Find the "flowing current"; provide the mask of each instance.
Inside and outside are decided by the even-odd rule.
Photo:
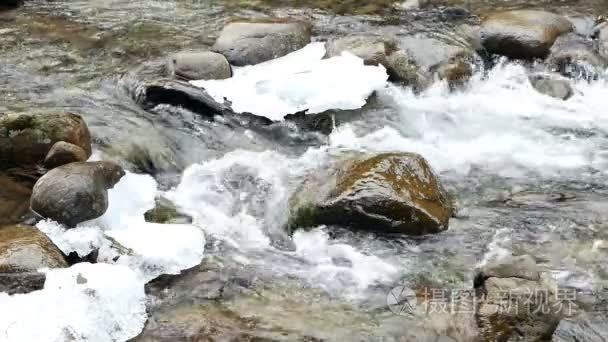
[[[392,288],[402,285],[413,288],[425,285],[454,289],[471,289],[475,267],[502,256],[513,254],[532,254],[559,285],[589,292],[605,287],[607,276],[608,160],[607,78],[573,82],[574,96],[565,102],[534,91],[523,64],[500,62],[491,70],[476,73],[464,88],[454,90],[439,80],[421,93],[387,82],[383,67],[365,67],[353,56],[337,70],[320,65],[319,45],[313,44],[280,61],[263,65],[260,70],[242,68],[228,81],[197,82],[215,96],[229,98],[236,110],[265,113],[273,120],[306,107],[351,109],[360,107],[369,94],[376,92],[357,118],[337,127],[328,137],[312,137],[313,143],[293,145],[294,137],[274,138],[252,129],[188,119],[190,132],[181,126],[172,130],[152,119],[140,120],[145,114],[107,85],[117,80],[94,77],[60,94],[70,109],[81,108],[99,144],[95,157],[133,161],[111,144],[135,133],[143,140],[147,129],[158,135],[147,146],[162,152],[158,154],[182,153],[171,166],[151,177],[135,167],[110,192],[110,208],[104,216],[67,231],[49,220],[37,224],[66,254],[74,250],[82,257],[99,248],[99,264],[80,263],[64,270],[47,270],[45,289],[25,295],[0,295],[0,341],[77,340],[98,341],[127,340],[141,333],[157,298],[145,295],[144,284],[162,274],[174,274],[212,259],[262,281],[264,304],[258,303],[252,294],[243,293],[223,305],[237,316],[256,319],[263,328],[280,335],[285,332],[334,340],[369,340],[410,330],[413,335],[439,336],[451,333],[458,322],[421,322],[415,317],[400,317],[387,310],[386,296]],[[417,152],[427,159],[455,199],[458,212],[445,233],[420,238],[388,237],[321,226],[289,235],[283,231],[289,217],[288,201],[303,180],[330,166],[341,154],[352,150],[377,152],[398,151]],[[193,219],[191,224],[159,225],[145,222],[142,214],[153,207],[156,196],[168,198]],[[300,70],[308,64],[313,72],[295,81],[286,70]],[[100,101],[110,118],[89,107],[87,101]],[[263,98],[255,99],[260,76],[271,80],[262,84]],[[39,106],[58,94],[43,93]],[[84,89],[92,91],[82,100],[74,100]],[[184,118],[191,118],[185,110],[172,109]],[[455,336],[468,337],[464,327]]]

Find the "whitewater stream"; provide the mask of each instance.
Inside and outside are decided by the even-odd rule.
[[[222,340],[385,341],[443,341],[442,336],[465,341],[471,338],[470,322],[458,322],[444,315],[429,319],[393,313],[387,305],[387,294],[398,285],[413,288],[472,289],[475,268],[501,256],[530,254],[559,285],[594,296],[608,285],[608,114],[608,78],[602,73],[595,81],[573,80],[574,95],[565,102],[536,92],[530,83],[525,65],[500,61],[489,71],[480,66],[465,87],[454,90],[439,80],[420,93],[388,81],[384,67],[364,66],[355,56],[342,56],[336,65],[321,64],[322,44],[313,44],[274,63],[236,70],[233,80],[198,82],[219,100],[229,97],[235,110],[262,114],[279,121],[282,114],[312,107],[318,112],[329,108],[362,109],[327,135],[284,128],[262,131],[225,118],[205,119],[182,108],[163,106],[147,113],[132,100],[121,83],[125,74],[143,63],[181,49],[208,47],[230,16],[305,15],[315,20],[314,42],[351,32],[399,32],[400,19],[352,15],[339,16],[304,8],[242,7],[232,2],[106,0],[102,1],[30,1],[18,12],[4,13],[0,19],[0,112],[39,112],[70,111],[83,114],[94,138],[94,158],[120,161],[129,172],[110,193],[110,208],[104,216],[68,231],[48,220],[37,224],[64,252],[77,251],[82,257],[99,247],[99,264],[79,263],[66,270],[48,270],[45,290],[23,295],[0,295],[0,341],[72,340],[76,341],[149,340],[201,340],[208,335]],[[318,227],[288,235],[284,230],[289,214],[288,201],[302,180],[330,166],[344,150],[379,152],[394,151],[418,152],[428,160],[453,198],[458,211],[445,232],[423,237],[383,236],[336,227]],[[145,223],[143,215],[160,195],[174,202],[193,223],[164,225]],[[268,78],[262,98],[252,96],[260,77]],[[182,279],[164,278],[145,284],[162,274],[175,274],[193,267]],[[301,68],[315,70],[304,78],[288,77]],[[118,252],[113,243],[129,248]]]

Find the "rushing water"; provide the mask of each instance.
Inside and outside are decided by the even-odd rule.
[[[202,228],[206,236],[205,261],[218,262],[227,274],[242,273],[257,294],[243,293],[209,306],[183,300],[161,310],[161,318],[188,326],[195,320],[219,325],[217,316],[235,325],[252,318],[257,323],[238,328],[256,336],[340,340],[369,340],[381,337],[450,335],[458,339],[471,338],[469,324],[446,318],[423,321],[418,317],[394,315],[386,306],[387,291],[398,285],[470,289],[475,267],[493,258],[510,254],[531,254],[561,285],[584,290],[603,290],[608,279],[606,242],[608,211],[608,115],[606,111],[607,79],[573,82],[575,95],[566,102],[539,94],[530,86],[524,65],[500,62],[489,72],[477,72],[466,87],[453,91],[440,81],[418,95],[407,88],[390,84],[377,91],[375,100],[357,119],[337,127],[330,136],[274,135],[221,120],[207,121],[179,108],[157,108],[154,115],[137,107],[121,86],[121,76],[143,62],[182,49],[208,46],[226,18],[232,15],[258,16],[262,13],[216,3],[153,1],[32,1],[16,13],[4,13],[0,19],[0,90],[3,96],[0,111],[74,111],[85,115],[100,155],[123,162],[131,171],[152,173],[159,185],[149,177],[130,174],[111,194],[112,209],[102,220],[92,223],[148,259],[124,258],[113,269],[81,269],[51,274],[49,287],[35,297],[10,303],[17,308],[44,302],[55,306],[59,299],[77,295],[69,289],[55,289],[62,279],[85,275],[100,294],[94,308],[100,309],[113,300],[116,291],[124,291],[122,298],[133,306],[132,316],[121,317],[121,309],[110,305],[105,314],[118,317],[98,336],[88,322],[72,314],[87,302],[75,297],[64,316],[85,327],[78,331],[94,340],[122,339],[136,335],[145,319],[141,305],[143,287],[123,265],[142,271],[136,276],[148,279],[194,265],[201,255],[205,239],[189,228]],[[419,152],[429,161],[457,202],[458,212],[445,233],[421,238],[392,237],[320,227],[289,236],[282,230],[288,218],[288,200],[302,180],[331,165],[346,150]],[[313,17],[317,40],[350,31],[399,32],[399,18],[335,17],[318,11],[264,8],[271,12]],[[168,230],[133,219],[152,205],[154,195],[163,194],[193,218],[193,224]],[[64,241],[65,249],[84,239],[91,243],[80,246],[84,255],[92,245],[104,245],[95,229],[84,228]],[[120,288],[93,277],[94,272],[120,278]],[[184,288],[175,297],[194,295],[196,290]],[[57,227],[41,225],[49,235],[58,234]],[[148,298],[149,308],[154,308],[158,298]],[[576,7],[567,2],[563,4],[570,12]],[[12,329],[28,329],[27,323]]]

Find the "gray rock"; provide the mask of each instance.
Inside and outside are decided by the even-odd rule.
[[[59,141],[53,145],[51,149],[44,160],[44,164],[47,169],[51,169],[62,165],[74,162],[81,162],[87,160],[87,153],[80,147],[76,145],[63,141]]]
[[[162,78],[140,82],[135,86],[129,90],[136,103],[145,109],[149,110],[159,105],[164,104],[185,108],[193,112],[204,116],[211,117],[228,113],[233,113],[231,109],[227,106],[216,102],[204,89],[196,87],[186,82]]]
[[[43,289],[46,278],[45,273],[33,272],[25,272],[23,273],[0,273],[0,292],[4,292],[10,295],[17,294],[22,294]]]
[[[540,281],[540,275],[535,261],[530,255],[521,255],[523,256],[510,257],[493,262],[490,263],[482,267],[477,276],[478,281],[482,282],[491,277],[504,278],[517,278],[534,281]]]
[[[593,317],[586,314],[582,314],[575,317],[562,319],[554,333],[551,340],[553,342],[604,342],[608,341],[608,328],[605,317]]]
[[[520,256],[498,261],[484,267],[475,279],[475,285],[477,296],[477,312],[476,317],[479,330],[479,341],[545,341],[550,339],[561,319],[578,313],[578,308],[575,303],[566,301],[556,295],[555,284],[546,281],[539,273],[532,257],[528,256]]]
[[[251,65],[256,64],[280,57],[302,48],[310,42],[311,30],[310,24],[304,22],[294,21],[269,21],[265,22],[234,22],[229,24],[224,27],[211,50],[222,53],[232,65],[238,66]]]
[[[354,156],[338,164],[333,175],[320,175],[321,184],[316,185],[304,184],[305,189],[292,200],[292,215],[289,228],[308,227],[323,224],[337,224],[353,228],[376,231],[384,233],[401,233],[411,235],[420,235],[440,232],[447,229],[452,209],[450,201],[438,178],[424,159],[419,155],[412,153],[383,153],[385,154]]]
[[[569,20],[562,16],[548,12],[535,10],[516,10],[491,14],[484,19],[481,25],[481,43],[488,52],[518,59],[526,59],[543,58],[547,56],[551,47],[556,39],[561,35],[573,31],[573,25]]]
[[[209,51],[200,51],[198,52],[180,52],[175,54],[169,58],[167,69],[171,75],[188,80],[206,80],[225,79],[231,77],[232,73],[231,67],[226,58],[221,54]]]
[[[415,60],[407,51],[399,50],[387,56],[386,64],[387,72],[389,75],[389,80],[396,82],[400,82],[406,85],[412,86],[414,89],[418,90],[426,87],[428,80],[424,74],[420,72]]]
[[[540,93],[563,100],[567,100],[569,98],[573,95],[573,90],[568,80],[549,76],[541,74],[537,74],[535,75],[531,75],[529,79],[533,87]]]
[[[575,78],[592,79],[597,77],[598,73],[602,72],[607,66],[606,60],[597,53],[593,46],[593,42],[573,33],[569,33],[558,37],[551,48],[550,53],[545,62],[556,71],[567,77]]]
[[[23,225],[10,226],[0,227],[0,273],[33,272],[40,268],[46,267],[50,268],[67,267],[68,265],[62,254],[47,236],[34,227]]]
[[[326,43],[326,58],[328,58],[341,55],[345,50],[364,60],[364,64],[369,65],[376,65],[381,64],[387,67],[387,57],[397,50],[397,42],[395,38],[376,36],[350,36],[333,40]]]
[[[104,214],[108,207],[108,201],[107,190],[113,187],[125,173],[120,165],[107,161],[98,162],[82,162],[67,164],[56,168],[50,171],[38,180],[33,189],[30,206],[33,211],[44,218],[49,218],[66,225],[72,227],[81,222],[96,218]]]

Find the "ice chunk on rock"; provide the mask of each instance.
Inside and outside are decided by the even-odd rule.
[[[286,115],[306,110],[310,113],[318,113],[331,109],[341,109],[345,110],[361,108],[365,103],[368,97],[375,91],[385,87],[388,77],[386,70],[382,65],[374,66],[365,65],[362,59],[346,52],[339,56],[323,59],[325,48],[323,43],[312,43],[302,49],[280,58],[268,62],[241,68],[235,68],[233,77],[225,80],[191,81],[193,85],[203,88],[219,102],[223,102],[225,98],[232,103],[232,109],[237,113],[247,112],[279,121]]]

